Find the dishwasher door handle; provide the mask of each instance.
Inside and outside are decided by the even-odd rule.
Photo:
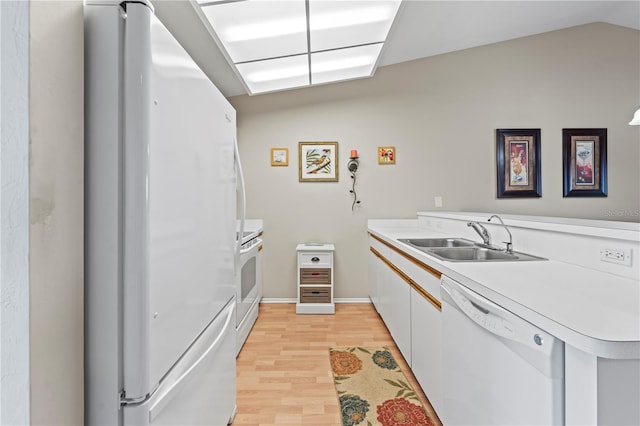
[[[487,300],[481,301],[473,297],[470,290],[466,290],[459,284],[445,279],[441,279],[441,290],[443,294],[443,299],[454,306],[475,323],[479,326],[494,334],[507,338],[514,338],[515,326],[509,319],[517,319],[517,317],[504,309]]]
[[[490,314],[490,311],[487,309],[482,307],[474,302],[470,300],[469,299],[470,304],[478,310],[484,314]]]

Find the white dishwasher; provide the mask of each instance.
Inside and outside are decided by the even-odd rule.
[[[439,413],[444,425],[564,425],[564,343],[526,321],[449,278],[443,275],[441,279],[443,367],[443,412]]]

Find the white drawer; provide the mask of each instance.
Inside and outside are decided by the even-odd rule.
[[[316,253],[311,252],[307,253],[299,253],[299,262],[300,266],[309,267],[331,267],[331,253]]]

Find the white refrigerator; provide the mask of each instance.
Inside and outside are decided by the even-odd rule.
[[[85,424],[92,425],[227,425],[234,417],[236,397],[235,372],[235,263],[236,182],[234,146],[236,127],[235,110],[156,17],[149,2],[87,1],[85,5],[85,328]]]

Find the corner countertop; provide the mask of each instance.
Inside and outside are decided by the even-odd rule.
[[[245,227],[245,232],[258,232],[258,233],[263,231],[263,223],[262,219],[245,219],[244,229]]]
[[[369,232],[397,248],[411,255],[470,289],[528,321],[576,348],[596,356],[619,359],[640,359],[640,286],[638,281],[553,260],[522,262],[453,262],[440,260],[397,240],[401,238],[453,237],[419,227],[418,220],[402,220],[375,220],[369,222]]]

